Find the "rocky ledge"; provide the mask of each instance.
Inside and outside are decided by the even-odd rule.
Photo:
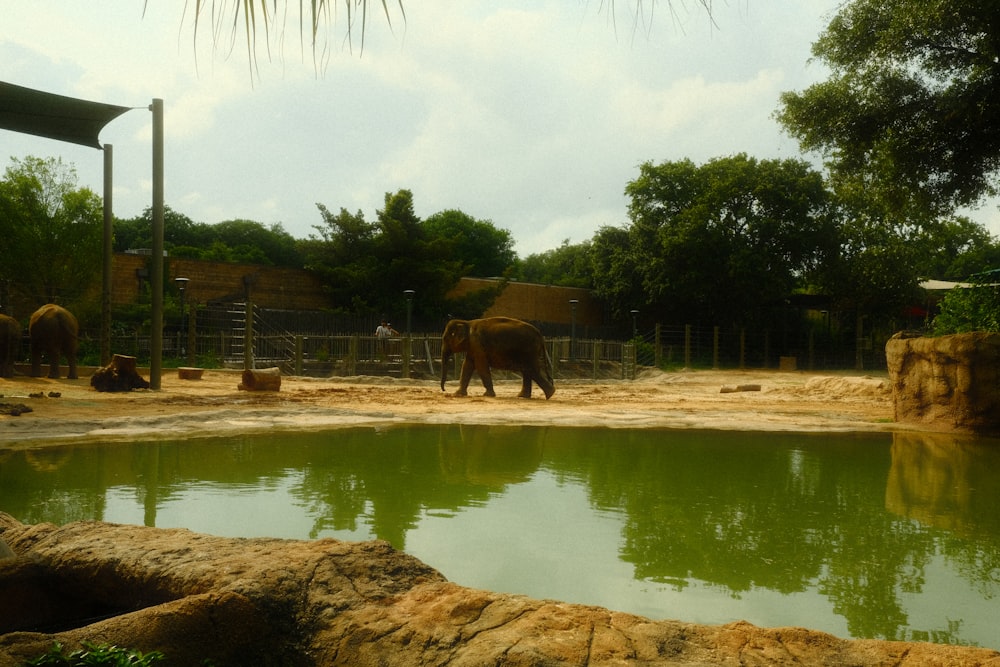
[[[17,665],[48,650],[56,640],[71,649],[86,641],[164,652],[170,665],[197,665],[207,658],[217,665],[609,665],[632,664],[709,665],[1000,665],[1000,653],[992,650],[913,643],[842,639],[801,628],[762,629],[743,622],[720,626],[704,626],[674,621],[657,621],[598,608],[470,589],[448,582],[439,572],[383,542],[304,541],[213,537],[179,529],[162,529],[91,522],[26,525],[0,512],[0,666]]]

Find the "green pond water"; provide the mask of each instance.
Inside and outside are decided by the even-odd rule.
[[[714,624],[743,619],[762,626],[800,625],[844,636],[960,643],[1000,648],[1000,440],[966,440],[923,434],[800,434],[447,425],[341,429],[312,433],[105,444],[83,444],[0,451],[0,509],[27,523],[91,520],[185,528],[218,535],[388,540],[466,586],[597,605],[648,616]]]

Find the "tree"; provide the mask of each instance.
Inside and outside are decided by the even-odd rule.
[[[1000,86],[1000,9],[994,4],[968,0],[854,0],[843,5],[813,47],[813,55],[832,70],[829,79],[800,93],[784,92],[778,119],[806,150],[822,152],[833,174],[862,183],[869,197],[879,196],[897,217],[933,218],[996,193],[996,177],[1000,162],[1000,98],[994,93]]]
[[[164,219],[164,246],[172,256],[223,262],[237,262],[298,268],[303,266],[303,258],[296,240],[278,223],[267,226],[257,221],[237,219],[211,224],[195,222],[185,215],[165,206]],[[152,234],[151,209],[147,208],[141,217],[116,221],[114,232],[114,248],[117,253],[132,249],[147,249],[152,247]]]
[[[590,289],[594,287],[594,277],[592,259],[592,241],[587,241],[577,244],[571,244],[567,238],[558,248],[530,255],[519,263],[518,279],[528,282],[569,287],[577,287]]]
[[[514,240],[509,230],[499,229],[490,220],[478,220],[460,210],[450,209],[432,215],[424,221],[423,226],[428,236],[449,241],[452,245],[455,259],[462,261],[466,266],[465,275],[473,277],[496,277],[506,275],[516,262],[517,256],[514,250]]]
[[[408,189],[385,194],[384,204],[374,223],[368,222],[361,211],[352,214],[342,208],[338,214],[332,214],[323,204],[317,204],[325,223],[315,227],[320,237],[314,236],[302,244],[306,257],[306,267],[319,275],[341,312],[359,315],[391,315],[405,312],[408,305],[405,290],[415,290],[413,309],[425,322],[433,321],[435,328],[450,309],[445,295],[461,277],[464,263],[454,257],[454,243],[449,239],[429,235],[414,211],[412,194]]]
[[[81,297],[100,277],[102,239],[103,235],[103,204],[101,198],[88,188],[78,188],[75,168],[55,158],[45,159],[29,156],[23,159],[12,158],[0,187],[0,276],[27,299],[39,303],[58,301],[68,303]]]
[[[770,308],[809,282],[835,248],[836,235],[829,194],[821,175],[801,160],[757,160],[742,154],[696,165],[689,160],[641,165],[639,177],[626,186],[632,225],[626,230],[627,244],[622,245],[621,233],[608,230],[595,239],[595,278],[600,292],[613,299],[612,304],[619,316],[632,307],[655,313],[658,317],[680,321],[746,325],[767,319]]]

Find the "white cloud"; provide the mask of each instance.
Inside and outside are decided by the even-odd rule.
[[[157,96],[165,105],[167,205],[199,222],[237,218],[282,223],[291,234],[304,238],[320,220],[315,203],[374,215],[387,191],[411,188],[419,216],[453,207],[511,230],[523,255],[590,238],[599,226],[626,222],[624,188],[642,162],[690,158],[698,162],[741,151],[760,157],[798,157],[797,148],[771,117],[783,89],[800,89],[823,75],[807,63],[810,48],[836,0],[784,0],[715,4],[715,28],[696,5],[674,2],[675,17],[660,2],[652,23],[632,31],[631,3],[620,3],[613,23],[606,3],[568,3],[563,0],[449,1],[406,5],[406,23],[396,14],[390,31],[379,10],[370,17],[364,53],[342,41],[346,25],[340,3],[317,71],[308,50],[301,54],[297,19],[289,20],[283,42],[258,50],[258,76],[252,76],[241,42],[229,53],[212,47],[209,23],[202,23],[197,41],[179,3],[135,4],[96,0],[86,3],[37,0],[5,7],[5,37],[0,43],[0,80],[111,103],[141,106],[108,125],[100,139],[115,145],[115,204],[118,215],[135,216],[149,205],[151,119],[144,107]],[[4,132],[5,155],[59,155],[76,165],[83,184],[100,192],[102,160],[96,151]]]

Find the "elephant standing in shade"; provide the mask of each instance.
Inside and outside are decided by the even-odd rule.
[[[49,378],[59,378],[60,374],[59,364],[61,354],[67,358],[69,379],[77,379],[77,367],[78,323],[76,317],[66,309],[54,304],[46,304],[33,313],[29,322],[29,329],[31,352],[32,377],[41,377],[41,354],[45,354],[49,363]]]
[[[17,320],[9,316],[0,314],[0,377],[8,378],[13,376],[13,367],[20,351],[21,343],[21,327]]]
[[[462,352],[466,354],[461,371],[460,385],[454,395],[465,396],[474,370],[478,373],[486,390],[485,396],[495,396],[490,368],[522,372],[523,382],[519,398],[531,398],[533,380],[544,391],[547,400],[554,394],[555,388],[551,373],[551,363],[546,352],[542,335],[533,325],[516,319],[505,317],[491,317],[474,320],[450,320],[446,326],[442,338],[442,366],[441,387],[443,392],[447,378],[449,361],[453,353]]]

